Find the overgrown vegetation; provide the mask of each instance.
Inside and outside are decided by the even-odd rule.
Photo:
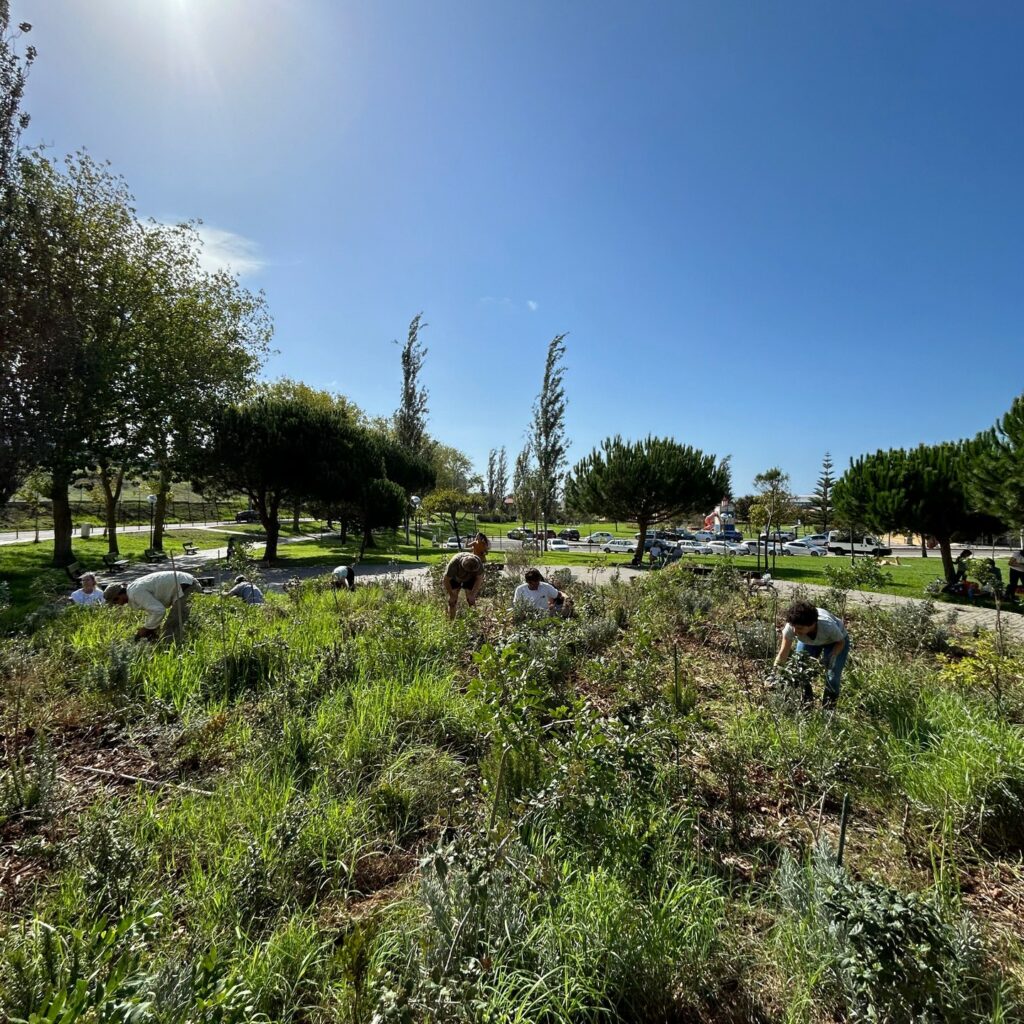
[[[0,1018],[29,1021],[594,1021],[743,1020],[1012,1021],[1022,1013],[1020,806],[1024,793],[1024,653],[1003,641],[956,636],[928,605],[900,615],[847,609],[855,644],[837,711],[802,703],[801,684],[766,686],[779,610],[772,596],[750,597],[725,563],[706,578],[675,568],[602,587],[556,578],[576,598],[574,619],[511,617],[509,573],[491,579],[479,610],[449,624],[437,596],[389,581],[337,593],[312,580],[259,607],[199,598],[182,647],[135,648],[125,610],[68,611],[5,648],[0,658],[3,758],[0,852],[4,929],[0,936]]]

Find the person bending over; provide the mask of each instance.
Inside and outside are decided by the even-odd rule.
[[[802,653],[821,660],[826,674],[825,692],[823,696],[823,704],[834,706],[839,696],[841,677],[850,648],[849,636],[842,621],[825,609],[818,608],[806,602],[798,601],[790,605],[785,614],[786,623],[783,630],[782,639],[774,664],[777,668],[785,664],[791,656],[795,644],[797,653]]]
[[[545,580],[538,569],[530,568],[524,575],[524,582],[515,589],[513,600],[513,609],[524,606],[533,608],[541,612],[553,615],[566,615],[572,608],[572,599]]]
[[[265,599],[262,591],[257,585],[251,582],[243,575],[239,575],[235,579],[233,587],[223,594],[228,597],[238,597],[245,603],[251,605],[263,604]]]
[[[474,606],[484,581],[484,571],[482,559],[473,554],[465,552],[452,557],[446,568],[442,581],[442,585],[448,597],[448,618],[455,619],[459,592],[464,590],[468,606]]]
[[[332,572],[332,586],[336,588],[346,588],[353,592],[355,588],[355,571],[352,565],[347,566],[343,565],[335,568]]]
[[[190,574],[179,571],[170,570],[150,573],[126,585],[122,583],[110,583],[104,591],[105,602],[117,605],[126,605],[146,611],[147,615],[145,622],[136,632],[136,639],[155,641],[162,630],[162,638],[180,641],[189,612],[188,603],[192,594],[202,591],[198,580]]]

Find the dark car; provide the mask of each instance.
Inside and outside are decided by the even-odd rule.
[[[246,509],[235,514],[235,523],[255,523],[260,521],[259,515],[257,511],[253,509]]]
[[[576,529],[567,528],[560,531],[558,536],[563,539],[569,541],[580,541],[580,532]]]

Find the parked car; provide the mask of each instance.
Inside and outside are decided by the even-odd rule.
[[[802,538],[796,538],[803,540],[820,547],[827,549],[828,543],[828,535],[823,533],[806,535]]]
[[[235,523],[255,523],[260,521],[259,514],[255,509],[248,509],[237,512],[235,516]]]
[[[579,530],[571,528],[567,528],[559,531],[559,537],[564,540],[571,541],[579,541],[580,537]]]
[[[819,557],[827,554],[826,548],[816,544],[812,544],[808,538],[801,538],[784,544],[783,548],[786,553],[792,555],[806,555]]]
[[[691,539],[681,539],[674,546],[680,550],[682,554],[698,554],[705,555],[710,553],[710,549],[706,543]]]
[[[633,554],[636,550],[636,541],[624,539],[611,539],[605,543],[602,549],[605,553],[628,553]]]
[[[753,553],[746,543],[738,544],[734,544],[727,541],[713,540],[707,543],[708,553],[716,555],[747,555]]]
[[[870,535],[853,535],[851,544],[851,534],[846,531],[830,531],[828,535],[828,551],[834,554],[851,554],[851,547],[855,553],[878,556],[891,555],[891,548],[885,546],[876,538]]]
[[[508,539],[519,540],[523,538],[524,534],[522,528],[514,528],[509,530],[506,535]]]
[[[766,531],[762,531],[759,536],[760,541],[771,540],[783,544],[796,539],[796,535],[794,531],[786,530],[778,530],[772,532],[770,536]]]
[[[570,551],[570,545],[566,540],[559,538],[549,539],[547,546],[549,551]]]
[[[710,531],[702,530],[696,532],[694,535],[694,539],[707,543],[715,540],[715,535]]]
[[[455,536],[450,536],[441,546],[442,548],[448,550],[461,550],[461,544],[459,538]]]
[[[582,539],[584,543],[602,545],[614,539],[614,534],[606,531],[597,531]]]

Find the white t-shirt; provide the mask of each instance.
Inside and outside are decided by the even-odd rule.
[[[531,590],[527,583],[520,584],[515,590],[513,604],[524,602],[532,605],[539,610],[544,611],[549,610],[548,599],[557,598],[559,591],[549,583],[541,581],[536,590]]]
[[[783,637],[797,640],[808,646],[824,646],[847,640],[847,634],[843,623],[837,618],[825,609],[817,608],[818,618],[816,632],[814,637],[797,635],[792,624],[787,622],[783,630]]]
[[[103,591],[96,587],[91,593],[87,593],[81,588],[73,592],[70,596],[70,600],[77,605],[86,606],[100,605],[104,603]]]

